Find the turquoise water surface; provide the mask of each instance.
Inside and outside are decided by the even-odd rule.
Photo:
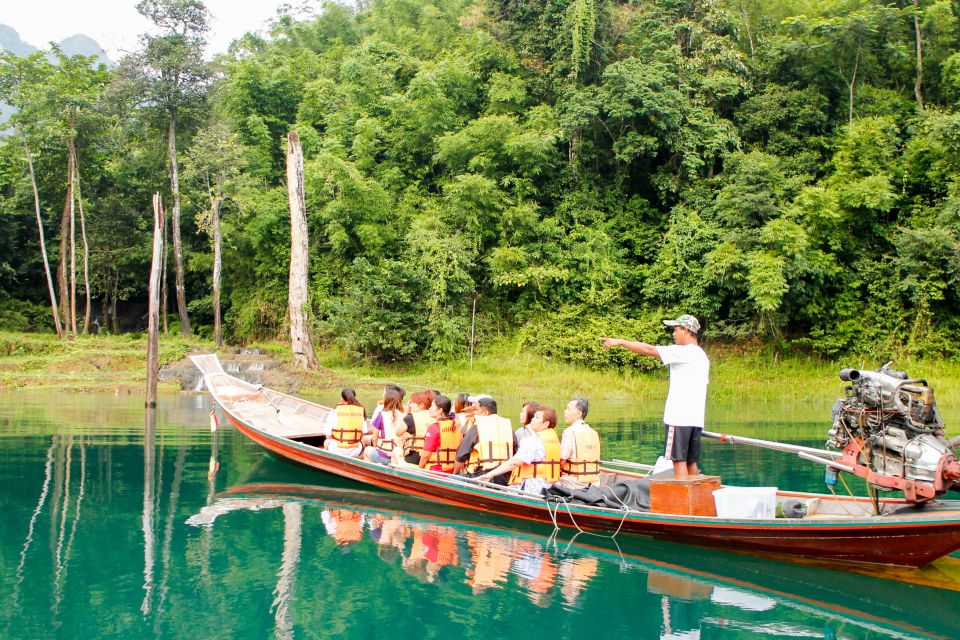
[[[387,493],[275,460],[231,429],[209,432],[210,398],[198,395],[164,396],[152,426],[146,423],[141,397],[20,391],[0,395],[0,638],[154,637],[159,638],[625,638],[960,638],[960,592],[947,588],[960,582],[952,557],[943,565],[941,588],[641,539],[604,539],[468,511]],[[709,443],[705,446],[704,467],[730,484],[755,484],[821,491],[823,469],[781,453]],[[603,435],[604,457],[650,461],[657,455],[663,435],[654,407],[624,405],[597,411],[592,422]],[[792,410],[758,412],[739,421],[731,409],[713,428],[821,446],[826,428],[822,415],[804,416]]]

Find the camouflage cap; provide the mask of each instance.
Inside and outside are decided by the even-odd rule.
[[[695,316],[688,314],[682,314],[674,320],[663,320],[663,324],[669,327],[679,326],[689,331],[694,334],[697,334],[700,330],[700,323]]]

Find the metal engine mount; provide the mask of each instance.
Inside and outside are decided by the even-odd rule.
[[[943,493],[960,481],[960,465],[951,443],[947,440],[942,419],[937,408],[933,390],[924,379],[910,379],[906,373],[890,369],[889,362],[878,370],[841,369],[840,379],[852,383],[846,389],[846,397],[834,404],[834,423],[828,434],[827,446],[842,449],[844,454],[837,467],[864,478],[879,490],[902,490],[908,502],[923,502]]]

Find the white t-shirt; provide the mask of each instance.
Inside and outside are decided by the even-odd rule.
[[[546,459],[546,454],[544,446],[539,436],[535,434],[527,436],[519,441],[518,448],[515,457],[521,460],[526,464],[531,464],[535,462],[541,462]]]
[[[677,426],[704,427],[704,421],[706,397],[710,365],[708,357],[698,344],[659,346],[655,348],[664,364],[670,367],[670,380],[668,396],[665,404],[663,421],[668,425]]]

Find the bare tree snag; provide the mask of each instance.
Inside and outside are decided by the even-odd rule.
[[[914,21],[916,44],[916,75],[914,91],[919,110],[924,110],[924,105],[922,91],[922,37],[920,23],[920,15],[919,0],[913,0],[914,12]]]
[[[75,147],[74,149],[74,166],[75,188],[76,200],[80,216],[81,236],[83,247],[83,267],[84,281],[85,303],[84,320],[82,332],[85,334],[89,333],[89,329],[92,310],[91,308],[92,304],[90,291],[89,272],[89,247],[85,224],[85,217],[82,197],[80,185],[80,171]]]
[[[301,144],[297,132],[291,131],[288,135],[288,145],[286,162],[291,223],[291,250],[289,276],[289,309],[292,349],[295,361],[303,368],[309,369],[316,368],[318,364],[310,336],[307,316],[308,294],[308,233],[305,202],[304,173],[304,163]]]
[[[70,254],[70,321],[71,331],[74,336],[78,335],[76,305],[76,193],[75,189],[76,181],[76,155],[72,136],[68,136],[67,142],[68,160],[68,187],[70,226],[70,238],[69,242]]]
[[[168,154],[171,167],[171,192],[173,201],[171,218],[175,271],[175,285],[178,311],[183,335],[189,338],[192,334],[186,307],[183,256],[180,232],[180,203],[179,180],[176,146],[176,111],[172,111],[170,121],[168,133]]]
[[[220,213],[222,206],[222,199],[218,197],[214,200],[211,216],[211,229],[214,245],[214,259],[212,275],[215,343],[219,347],[223,346],[220,298],[220,285],[222,265],[222,242],[220,224]]]
[[[63,321],[65,335],[71,335],[69,292],[69,275],[67,263],[69,254],[70,222],[70,212],[72,208],[72,182],[70,178],[72,174],[72,160],[68,155],[67,184],[67,191],[65,197],[60,226],[60,251],[58,271],[58,293],[60,300],[60,315]]]
[[[168,301],[169,297],[168,288],[168,237],[167,238],[168,228],[167,219],[164,215],[163,240],[163,254],[161,284],[161,308],[162,328],[164,335],[169,335],[168,322]]]
[[[160,276],[163,248],[163,216],[160,196],[157,192],[153,197],[153,245],[151,269],[149,283],[148,324],[147,357],[147,366],[146,407],[151,408],[156,407],[159,365],[159,300]]]
[[[57,299],[47,253],[46,249],[38,191],[32,157],[25,139],[23,140],[24,151],[28,166],[32,189],[34,198],[35,210],[38,228],[41,252],[47,283],[55,329],[59,337],[63,338],[63,329],[57,303]]]

